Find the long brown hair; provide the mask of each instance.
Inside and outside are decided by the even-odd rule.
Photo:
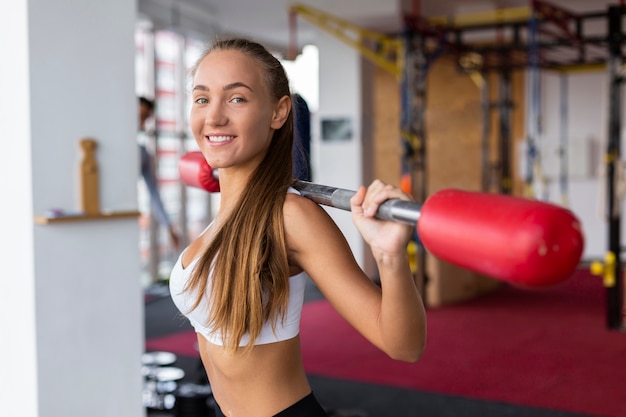
[[[278,319],[284,319],[289,295],[289,268],[284,228],[283,207],[288,187],[292,182],[293,115],[291,111],[283,126],[274,132],[270,145],[263,159],[249,180],[233,211],[223,220],[212,241],[199,260],[184,290],[197,293],[197,299],[192,309],[197,307],[205,296],[211,309],[206,324],[220,332],[225,348],[231,352],[236,351],[243,336],[248,333],[249,339],[246,350],[251,349],[265,322],[269,321],[274,329]],[[239,51],[254,59],[264,73],[266,85],[275,103],[284,96],[290,96],[289,82],[282,64],[261,45],[252,41],[238,38],[217,41],[204,52],[190,72],[193,77],[200,62],[214,50],[234,50]],[[210,288],[207,288],[207,278],[212,275]]]

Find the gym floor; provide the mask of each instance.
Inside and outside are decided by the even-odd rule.
[[[544,417],[599,417],[586,414],[580,414],[521,406],[504,403],[413,390],[368,383],[309,375],[313,390],[320,401],[331,413],[332,417],[413,417]],[[171,301],[166,285],[161,284],[150,287],[146,291],[145,326],[147,340],[190,329],[190,325],[184,319]],[[185,377],[179,383],[206,384],[206,377],[202,368],[199,358],[179,356],[173,365],[185,370]],[[181,412],[148,409],[148,417],[189,417]],[[310,281],[305,292],[305,302],[324,298]]]

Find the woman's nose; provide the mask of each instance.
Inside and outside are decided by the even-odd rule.
[[[228,121],[228,119],[222,107],[219,102],[215,102],[217,103],[212,103],[207,107],[205,117],[205,124],[211,126],[221,126],[225,125]]]

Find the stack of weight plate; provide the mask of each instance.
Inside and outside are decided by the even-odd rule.
[[[178,382],[183,378],[185,374],[183,370],[177,367],[171,366],[177,359],[175,354],[168,352],[147,352],[142,357],[142,373],[144,377],[144,386],[142,395],[143,405],[147,408],[157,410],[172,410],[175,405],[175,392],[178,387]]]

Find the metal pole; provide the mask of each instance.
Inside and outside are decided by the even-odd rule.
[[[607,288],[607,326],[611,329],[618,329],[623,327],[622,309],[623,301],[623,286],[621,254],[621,221],[620,204],[616,191],[617,165],[620,159],[621,121],[622,108],[621,89],[622,78],[620,74],[622,66],[622,54],[621,50],[622,38],[622,11],[621,7],[609,6],[608,21],[609,61],[607,66],[609,73],[609,115],[608,142],[606,159],[607,169],[607,183],[608,241],[609,252],[615,254],[615,273],[616,279],[614,285]]]
[[[184,34],[177,34],[178,46],[176,68],[176,85],[177,93],[175,98],[176,116],[176,128],[179,141],[178,146],[178,158],[185,154],[186,150],[186,129],[187,125],[185,104],[187,100],[186,91],[186,64],[185,60],[187,43]],[[178,225],[181,233],[180,246],[185,248],[189,242],[188,223],[188,204],[187,189],[181,181],[179,184],[179,214]]]
[[[481,177],[482,191],[486,192],[490,190],[491,186],[492,171],[491,167],[490,154],[491,119],[490,82],[489,74],[485,71],[483,74],[483,83],[481,87],[481,105],[483,113],[482,139],[481,142],[481,162],[482,168]]]
[[[568,194],[568,178],[569,174],[568,163],[569,122],[568,115],[568,101],[569,99],[568,76],[566,72],[562,72],[560,76],[560,145],[559,149],[560,171],[560,180],[561,202],[563,206],[568,207],[569,205]]]
[[[527,115],[526,119],[527,139],[527,155],[525,179],[525,187],[524,194],[528,197],[535,198],[535,189],[534,184],[537,179],[534,176],[535,165],[539,163],[538,138],[539,134],[540,102],[540,61],[537,35],[538,29],[538,24],[537,11],[533,8],[532,14],[529,24],[529,47],[528,54],[529,66],[527,72]]]
[[[158,111],[157,88],[157,73],[158,67],[157,63],[158,57],[157,58],[156,33],[152,28],[151,35],[151,56],[152,60],[151,73],[152,88],[154,103],[155,104],[154,115],[155,128],[150,136],[154,151],[152,155],[152,160],[154,164],[154,168],[158,173],[158,160],[157,156],[158,152]],[[150,204],[149,229],[149,272],[152,284],[158,282],[158,268],[160,255],[159,252],[159,226],[155,216],[152,204]]]
[[[428,65],[424,36],[409,28],[405,36],[405,62],[403,76],[403,89],[402,128],[409,136],[415,139],[410,145],[411,149],[410,154],[405,153],[403,160],[403,173],[410,176],[412,187],[411,193],[421,203],[425,202],[427,195],[427,163],[425,114],[426,100],[426,80]],[[417,250],[415,256],[417,267],[415,279],[423,299],[426,300],[426,288],[429,279],[426,270],[427,253],[417,238]]]
[[[512,105],[511,96],[511,70],[508,68],[504,68],[500,75],[500,156],[500,193],[509,195],[512,194],[512,183],[510,146],[511,140],[511,109]]]
[[[348,211],[351,211],[350,199],[357,192],[350,190],[344,189],[297,180],[294,184],[294,188],[300,191],[301,195],[319,204],[328,206]],[[383,220],[388,220],[400,222],[415,226],[419,219],[421,211],[421,204],[412,201],[408,201],[397,199],[392,199],[386,201],[379,206],[376,217]]]

